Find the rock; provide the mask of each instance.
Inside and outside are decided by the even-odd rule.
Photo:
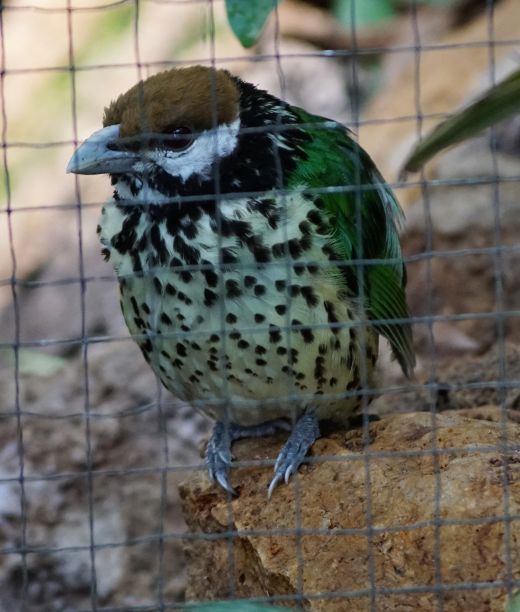
[[[520,522],[511,521],[507,530],[502,518],[505,512],[515,518],[520,510],[520,424],[483,421],[454,413],[437,415],[433,423],[430,413],[414,413],[388,416],[368,426],[369,450],[374,456],[364,455],[363,429],[337,432],[316,442],[311,461],[291,484],[279,487],[269,502],[266,493],[271,474],[271,467],[237,467],[231,479],[239,494],[232,502],[201,473],[180,487],[184,514],[190,533],[186,548],[188,567],[187,601],[275,596],[284,596],[286,606],[297,601],[307,610],[368,610],[372,595],[377,610],[433,610],[441,598],[446,610],[503,610],[507,592],[500,581],[520,578]],[[239,461],[274,459],[283,440],[279,438],[238,442],[233,449]],[[499,581],[496,588],[456,588],[459,584]],[[436,461],[431,451],[433,439],[440,452]],[[436,593],[436,581],[451,588]],[[511,446],[503,453],[504,433]],[[367,460],[370,478],[367,482]]]
[[[400,385],[402,390],[398,393],[387,393],[375,399],[370,405],[370,411],[380,415],[392,412],[430,411],[434,401],[436,411],[459,410],[463,409],[474,412],[484,406],[492,406],[498,411],[502,406],[510,412],[512,418],[520,419],[520,390],[517,382],[520,378],[520,349],[518,345],[506,343],[502,350],[498,345],[484,355],[446,360],[437,360],[435,354],[433,364],[430,360],[421,362],[415,386],[403,389],[403,381],[388,380],[385,385]]]

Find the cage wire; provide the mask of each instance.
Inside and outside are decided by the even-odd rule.
[[[305,463],[362,461],[365,486],[365,528],[310,528],[305,525],[302,498],[307,474],[295,473],[287,486],[294,490],[294,527],[237,529],[232,496],[227,496],[227,529],[213,533],[169,529],[172,494],[171,475],[187,478],[206,468],[202,460],[180,463],[172,458],[172,410],[178,409],[156,378],[156,389],[145,388],[148,399],[112,412],[102,410],[91,388],[99,370],[91,368],[92,353],[99,345],[114,345],[123,353],[129,346],[126,333],[96,333],[87,321],[89,289],[97,283],[116,293],[114,275],[89,274],[85,261],[92,243],[85,230],[85,211],[100,208],[100,202],[85,201],[81,181],[74,181],[74,201],[57,204],[47,201],[44,186],[39,192],[39,204],[30,207],[14,198],[12,153],[22,149],[37,155],[56,147],[70,153],[85,134],[78,127],[83,102],[77,90],[78,75],[93,71],[102,90],[105,71],[110,68],[134,69],[136,82],[161,69],[199,63],[217,68],[224,62],[273,62],[283,100],[287,91],[284,63],[288,56],[281,50],[279,6],[274,9],[273,52],[221,58],[216,51],[215,0],[135,0],[78,4],[67,0],[65,5],[5,3],[0,13],[3,174],[5,202],[1,211],[7,238],[10,271],[0,285],[11,293],[8,307],[12,313],[11,326],[2,336],[1,353],[11,355],[9,370],[12,398],[1,408],[2,423],[14,425],[0,450],[0,529],[2,536],[3,609],[132,610],[192,609],[198,603],[167,591],[171,566],[170,543],[227,542],[227,592],[219,598],[235,600],[238,611],[246,601],[237,586],[236,538],[294,537],[297,572],[294,592],[249,597],[250,602],[305,607],[321,601],[322,609],[349,609],[346,602],[361,601],[369,610],[385,610],[386,595],[433,595],[435,610],[447,609],[446,594],[467,592],[482,594],[482,609],[486,609],[486,592],[497,590],[512,595],[520,586],[517,544],[511,530],[520,517],[510,501],[520,440],[510,438],[507,395],[520,387],[518,377],[510,378],[506,358],[506,320],[519,316],[518,305],[508,309],[504,283],[504,257],[519,247],[504,244],[500,205],[500,183],[519,181],[518,175],[503,179],[498,168],[496,138],[492,140],[493,176],[433,180],[422,172],[418,179],[390,184],[393,188],[419,186],[425,221],[424,250],[405,258],[408,264],[425,263],[424,294],[425,314],[411,317],[412,324],[427,328],[427,350],[422,358],[427,375],[425,381],[393,384],[370,389],[365,361],[360,362],[361,389],[340,396],[362,395],[362,450],[347,456],[309,456]],[[499,447],[467,444],[462,448],[440,448],[437,443],[439,398],[446,386],[438,383],[439,358],[434,337],[434,326],[438,321],[459,322],[467,320],[495,321],[498,376],[452,384],[452,389],[494,389],[499,397],[501,434]],[[8,129],[11,121],[5,95],[15,75],[48,72],[67,76],[71,101],[70,140],[38,143],[14,140]],[[435,479],[432,519],[381,527],[373,517],[373,461],[398,457],[431,458]],[[76,225],[77,271],[73,277],[38,280],[29,279],[19,266],[24,255],[14,229],[15,218],[40,210],[73,211]],[[430,189],[444,185],[488,185],[492,187],[493,246],[436,250]],[[444,458],[462,451],[501,457],[502,511],[490,517],[445,518],[442,506]],[[189,4],[205,5],[208,55],[187,61],[172,57],[155,63],[143,59],[140,32],[143,10],[169,4],[177,11]],[[431,427],[431,445],[425,450],[390,451],[369,450],[372,439],[369,416],[370,402],[375,396],[397,394],[419,389],[427,393]],[[495,309],[488,312],[465,312],[448,315],[436,315],[432,265],[437,258],[451,259],[481,255],[494,258]],[[50,348],[80,353],[81,411],[62,410],[34,411],[26,399],[23,369],[24,351]],[[503,574],[487,580],[449,582],[443,579],[442,529],[448,526],[485,526],[500,523],[503,528]],[[313,592],[306,589],[304,538],[310,536],[366,538],[367,583],[355,589]],[[11,14],[28,14],[36,12],[61,14],[67,25],[67,65],[30,67],[30,52],[25,67],[13,67],[5,42]],[[426,527],[434,529],[434,582],[412,581],[404,587],[381,584],[377,576],[376,539],[386,534],[411,533]],[[102,12],[124,7],[131,9],[132,55],[115,64],[78,61],[76,14]],[[118,531],[107,536],[98,530],[107,512],[104,497],[117,482],[132,482],[133,476],[150,480],[159,489],[158,504],[149,510],[156,515],[155,527],[146,533]],[[408,17],[413,33],[413,45],[367,49],[357,47],[357,28],[350,30],[351,48],[300,53],[302,58],[314,56],[346,60],[353,92],[359,92],[359,58],[383,54],[413,53],[415,65],[414,79],[416,138],[424,136],[424,119],[433,118],[421,109],[421,63],[426,49],[431,54],[451,46],[423,42],[417,16],[418,2],[411,2]],[[69,337],[26,338],[21,313],[26,293],[51,288],[64,310],[69,306],[59,294],[69,285],[79,294],[77,321],[79,333]],[[99,450],[97,423],[109,430],[114,422],[126,421],[136,440],[144,421],[156,423],[150,456],[156,456],[156,465],[100,464],[96,457]],[[43,539],[31,507],[48,484],[63,492],[62,504],[66,503],[68,488],[82,487],[84,525],[76,528],[86,534],[86,541],[75,538],[73,528]],[[35,444],[32,425],[45,422],[56,432],[67,422],[75,423],[83,438],[83,455],[65,472],[45,463],[45,456],[56,452],[54,436],[38,441],[42,445],[41,464],[27,460],[28,445]],[[146,551],[145,567],[135,562],[128,571],[135,578],[144,571],[153,585],[145,594],[118,599],[104,585],[109,564],[117,575],[127,554],[139,557],[139,550]],[[495,40],[494,21],[495,2],[486,0],[487,40],[466,44],[489,49],[489,83],[496,83],[495,49],[506,42]],[[317,193],[354,192],[357,226],[361,227],[361,194],[374,186],[361,185],[360,162],[357,158],[355,184],[317,188]],[[75,555],[82,556],[74,577],[61,590],[55,586],[58,564],[74,563]],[[220,364],[224,362],[229,338],[225,301],[220,300],[220,334]],[[363,259],[361,239],[358,260],[331,263],[338,266],[354,266],[363,300],[363,276],[370,261]],[[355,135],[364,122],[357,95],[353,95],[349,127]],[[282,161],[276,156],[277,194],[286,207],[290,193],[285,189]],[[237,461],[236,466],[262,470],[272,469],[272,460]],[[287,352],[291,352],[291,296],[287,296],[285,339]],[[230,194],[222,193],[218,163],[214,173],[214,200],[220,202]],[[363,354],[367,345],[366,320],[357,323]],[[288,256],[283,261],[288,286],[294,277],[293,263]],[[372,119],[374,123],[401,122],[407,117]],[[295,398],[295,388],[287,377],[287,398]],[[196,341],[196,333],[185,331],[178,336]],[[280,124],[265,129],[282,133],[286,126]],[[219,274],[220,294],[224,296],[224,273]],[[228,386],[226,371],[221,364],[223,388]],[[16,448],[15,461],[9,462],[8,449]],[[46,180],[60,182],[66,178],[54,175]],[[255,193],[240,193],[240,197],[262,197]],[[186,272],[202,269],[199,265],[184,268]],[[99,569],[103,554],[110,560]],[[217,123],[216,104],[213,110],[213,125]],[[223,223],[217,206],[217,225]],[[277,504],[276,492],[268,504]],[[112,371],[125,380],[125,372]],[[223,232],[218,232],[220,250]],[[11,502],[15,490],[16,508]],[[62,536],[69,533],[72,543]]]

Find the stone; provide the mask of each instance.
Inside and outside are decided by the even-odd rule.
[[[392,414],[370,424],[365,436],[363,427],[330,434],[316,442],[309,462],[289,485],[281,486],[266,500],[272,464],[284,437],[236,442],[234,452],[242,466],[232,472],[232,482],[239,495],[231,501],[201,473],[180,486],[184,516],[190,530],[185,545],[188,567],[187,602],[232,598],[273,597],[273,603],[312,610],[367,610],[372,603],[376,610],[434,610],[441,599],[445,610],[504,610],[507,594],[506,581],[520,579],[520,424],[467,417],[454,411],[433,417],[428,413]],[[250,463],[261,460],[263,468]]]

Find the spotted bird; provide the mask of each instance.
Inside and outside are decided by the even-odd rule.
[[[366,152],[350,136],[346,127],[291,105],[225,71],[198,66],[161,72],[137,84],[105,108],[102,128],[80,145],[69,162],[68,171],[80,174],[110,174],[114,197],[104,206],[98,228],[104,256],[112,262],[119,280],[122,310],[129,330],[150,366],[167,389],[217,421],[205,453],[210,477],[230,492],[231,443],[238,438],[266,435],[283,426],[292,431],[276,460],[269,495],[282,479],[290,480],[319,434],[319,420],[341,420],[360,411],[363,390],[373,385],[373,371],[378,355],[379,334],[386,338],[405,375],[411,375],[415,361],[405,295],[406,276],[397,232],[403,217],[399,204]]]

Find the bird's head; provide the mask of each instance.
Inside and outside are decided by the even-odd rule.
[[[120,96],[105,109],[102,129],[94,133],[77,148],[68,165],[67,171],[79,174],[104,174],[132,176],[139,180],[160,172],[175,178],[182,183],[195,176],[200,180],[209,178],[216,159],[230,155],[236,149],[240,125],[239,92],[238,80],[225,71],[196,66],[188,68],[174,69],[157,74],[137,84]]]

